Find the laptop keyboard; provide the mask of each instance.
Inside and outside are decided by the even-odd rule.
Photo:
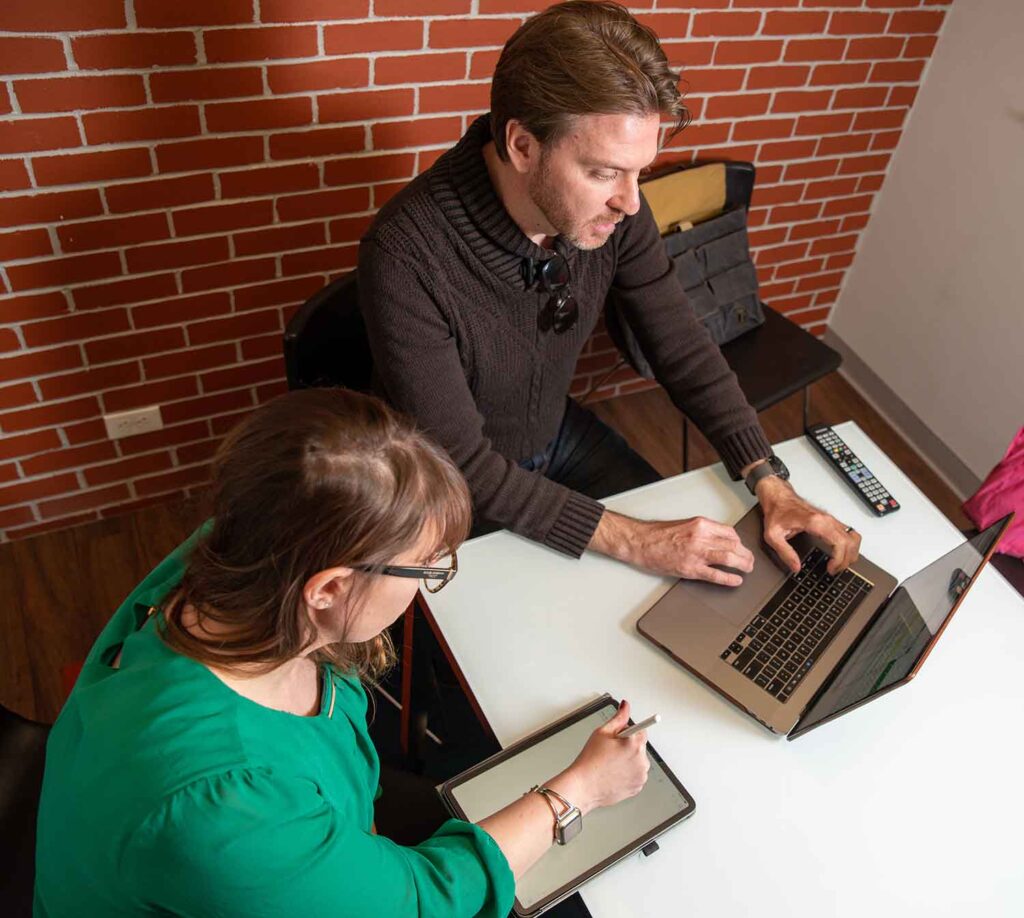
[[[788,578],[747,626],[723,652],[721,658],[780,701],[785,702],[874,585],[849,569],[834,577],[827,573],[828,555],[814,547],[803,560],[801,570]]]

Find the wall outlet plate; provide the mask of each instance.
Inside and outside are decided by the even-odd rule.
[[[158,430],[164,428],[159,406],[155,405],[137,409],[105,415],[103,419],[105,424],[108,437],[113,440]]]

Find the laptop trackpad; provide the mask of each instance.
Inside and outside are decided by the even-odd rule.
[[[723,586],[702,581],[681,581],[680,586],[687,592],[689,602],[696,601],[709,611],[724,619],[741,630],[786,578],[767,558],[757,557],[753,571],[743,575],[743,584],[738,587]]]

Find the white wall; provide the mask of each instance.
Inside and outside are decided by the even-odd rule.
[[[829,325],[832,330],[969,470],[981,479],[998,460],[1024,420],[1024,3],[1019,0],[956,0],[949,13],[904,133]]]

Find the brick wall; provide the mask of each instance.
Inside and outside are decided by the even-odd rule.
[[[10,539],[106,516],[201,487],[212,452],[223,433],[256,404],[284,390],[279,335],[295,307],[332,277],[354,266],[358,238],[377,208],[460,136],[469,120],[486,108],[490,75],[503,42],[530,12],[549,4],[525,0],[45,0],[5,0],[0,5],[0,531]],[[630,5],[660,35],[673,63],[683,68],[695,122],[663,151],[665,162],[715,157],[753,160],[760,170],[750,222],[764,298],[816,333],[823,331],[911,106],[949,3],[921,0],[641,0]],[[574,389],[608,395],[648,385],[620,369],[607,336],[598,331],[585,348]],[[102,413],[160,404],[166,429],[114,442],[105,438]]]

